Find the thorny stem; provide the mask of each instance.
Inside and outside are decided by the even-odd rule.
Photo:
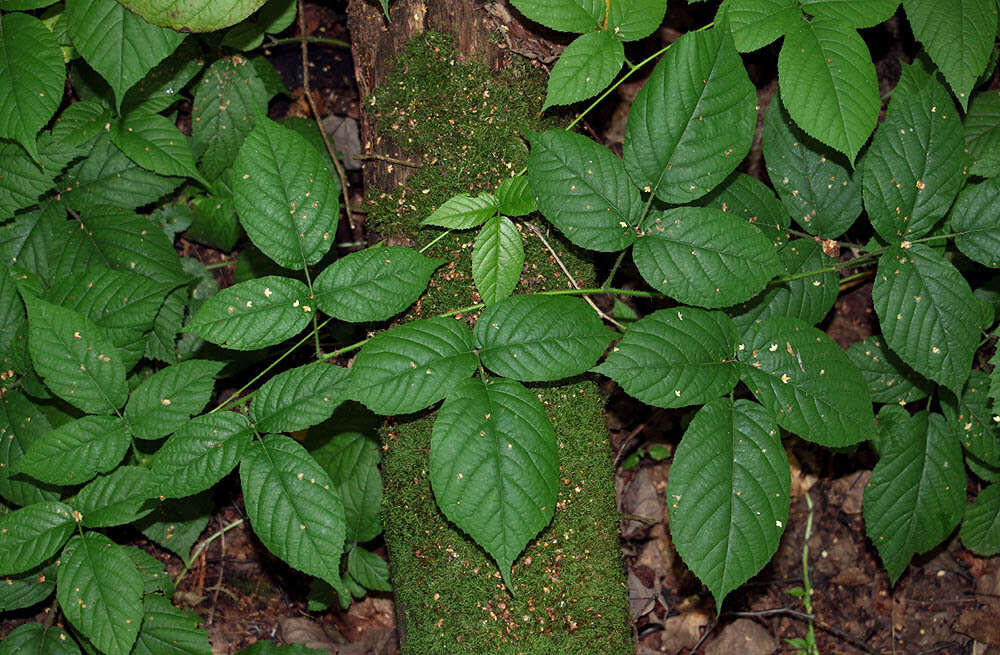
[[[179,586],[181,581],[190,569],[190,563],[194,563],[204,550],[215,540],[220,537],[226,532],[242,524],[245,519],[237,519],[236,521],[224,526],[204,540],[191,555],[184,568],[174,581],[175,588]]]

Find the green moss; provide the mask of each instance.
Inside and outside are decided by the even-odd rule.
[[[517,596],[508,593],[490,556],[444,518],[434,501],[427,470],[434,413],[427,412],[389,423],[383,428],[384,522],[405,640],[404,653],[412,655],[503,653],[632,653],[632,648],[611,463],[601,399],[592,380],[581,378],[564,385],[532,385],[554,423],[560,450],[559,498],[552,524],[533,541],[515,563],[511,574]],[[372,104],[383,134],[389,134],[402,149],[423,152],[423,167],[391,193],[369,195],[369,223],[380,232],[423,244],[440,235],[440,229],[419,229],[418,222],[454,193],[492,191],[500,180],[520,172],[527,157],[523,131],[549,128],[538,116],[545,82],[527,66],[510,70],[503,79],[493,78],[481,64],[456,62],[447,37],[428,33],[414,39]],[[427,253],[448,259],[411,315],[426,316],[477,303],[470,263],[474,231],[448,234]],[[521,224],[527,259],[518,292],[568,287],[570,283],[549,250],[533,230]],[[578,282],[593,283],[593,269],[584,255],[552,233],[544,232],[547,241]],[[471,323],[476,316],[459,316]]]

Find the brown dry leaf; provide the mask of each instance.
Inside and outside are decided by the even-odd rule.
[[[995,646],[1000,646],[1000,613],[988,606],[980,608],[967,608],[961,613],[956,622],[955,629],[971,637],[977,641]]]
[[[664,623],[664,628],[661,632],[660,648],[662,652],[676,653],[681,650],[693,648],[700,638],[702,628],[711,624],[711,614],[703,610],[696,610],[669,617]]]
[[[395,629],[389,628],[374,628],[366,631],[359,640],[352,643],[340,646],[332,652],[336,655],[396,655],[398,651],[398,639]]]
[[[831,498],[835,503],[839,502],[843,513],[850,515],[855,515],[863,513],[863,495],[865,487],[871,475],[871,471],[863,470],[834,480],[831,484]]]
[[[642,616],[646,615],[654,609],[656,601],[656,594],[653,588],[645,586],[641,578],[640,579],[631,568],[628,572],[629,598],[630,613],[633,619],[637,619]]]
[[[777,650],[777,643],[773,636],[765,629],[755,622],[749,619],[737,619],[722,630],[718,637],[708,644],[704,650],[705,655],[730,655],[737,653],[744,655],[770,655]]]
[[[795,498],[803,496],[817,482],[818,478],[815,474],[807,474],[803,472],[801,464],[791,449],[786,449],[788,459],[790,467],[791,479],[791,497]]]
[[[859,567],[853,566],[843,570],[830,580],[832,583],[849,587],[867,585],[871,583],[871,578]]]
[[[621,512],[658,521],[662,519],[664,512],[664,502],[661,494],[657,491],[652,478],[648,471],[642,468],[628,485],[621,497]],[[637,537],[649,529],[649,525],[641,521],[625,520],[623,527],[623,536],[628,539]]]
[[[345,635],[353,639],[353,635],[359,635],[371,629],[386,628],[394,628],[396,624],[394,606],[391,599],[367,596],[363,601],[353,603],[344,618],[346,625]]]
[[[337,632],[333,626],[325,625],[311,619],[302,617],[286,617],[279,621],[282,637],[285,642],[301,644],[309,648],[334,650],[341,644],[345,644],[347,640]]]

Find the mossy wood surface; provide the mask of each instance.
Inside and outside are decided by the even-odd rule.
[[[560,452],[560,486],[554,521],[530,544],[513,566],[514,597],[502,583],[496,564],[462,532],[446,521],[435,504],[428,476],[429,447],[434,415],[433,411],[389,421],[383,426],[385,491],[383,513],[405,654],[411,655],[450,653],[593,653],[612,654],[633,652],[608,437],[603,416],[603,401],[592,378],[584,377],[565,385],[532,385],[553,421]],[[522,169],[528,153],[522,130],[543,128],[539,115],[545,83],[527,64],[515,66],[498,79],[482,64],[457,62],[450,39],[430,32],[415,36],[406,47],[393,73],[364,102],[379,135],[393,140],[404,156],[423,163],[391,191],[370,192],[366,205],[370,228],[392,239],[419,246],[440,235],[440,230],[418,228],[418,222],[454,193],[487,191]],[[474,231],[448,234],[426,253],[448,259],[411,315],[424,317],[479,302],[469,273]],[[568,280],[534,230],[521,227],[526,253],[525,267],[516,293],[568,287]],[[580,284],[593,284],[593,267],[538,219],[535,223]],[[459,316],[455,320],[474,321],[474,316]]]

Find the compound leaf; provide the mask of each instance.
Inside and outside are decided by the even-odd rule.
[[[108,472],[121,462],[130,444],[128,429],[120,418],[108,416],[95,416],[91,415],[70,421],[48,432],[30,446],[18,464],[18,471],[24,473],[44,482],[56,485],[76,485],[85,483],[99,473]]]
[[[30,607],[49,597],[55,591],[55,582],[56,566],[53,561],[48,564],[30,569],[20,574],[5,576],[4,584],[0,588],[0,611],[8,611]],[[7,651],[4,655],[13,655],[19,651]],[[0,654],[4,652],[0,643]],[[9,634],[4,643],[10,639]]]
[[[386,591],[392,591],[389,569],[385,559],[360,547],[356,546],[349,551],[347,564],[348,572],[355,580],[367,589]]]
[[[750,401],[719,398],[707,404],[697,412],[675,452],[666,496],[669,507],[671,537],[684,561],[712,593],[719,608],[728,593],[741,585],[762,568],[775,553],[789,513],[790,478],[787,458],[774,420],[763,407]]]
[[[186,176],[200,180],[200,174],[196,168],[193,154],[187,138],[171,120],[158,114],[142,111],[136,111],[125,116],[116,126],[111,135],[112,141],[121,151],[136,163],[145,168],[165,176]]]
[[[158,439],[173,432],[186,423],[191,416],[201,411],[211,398],[214,387],[214,377],[226,363],[203,360],[190,360],[177,363],[159,371],[143,381],[132,394],[125,408],[125,418],[133,435],[145,439]]]
[[[60,502],[54,501],[46,501],[29,505],[0,516],[0,575],[10,575],[26,571],[45,561],[61,547],[73,532],[75,525],[72,508]]]
[[[796,28],[801,18],[801,11],[796,0],[730,0],[723,5],[726,20],[732,33],[737,51],[748,52],[759,49],[781,37],[787,31]]]
[[[966,144],[971,162],[969,173],[986,177],[1000,176],[1000,91],[984,91],[974,97],[968,109],[964,123]]]
[[[150,512],[153,508],[146,501],[157,495],[151,489],[150,483],[152,476],[149,469],[138,466],[123,466],[106,475],[99,476],[84,486],[72,501],[73,508],[82,514],[82,525],[93,528],[115,526],[133,522]]]
[[[200,626],[202,620],[192,612],[182,610],[172,605],[168,598],[154,594],[147,594],[143,600],[143,622],[132,655],[211,655],[212,651],[206,631]]]
[[[477,236],[472,256],[472,273],[476,288],[485,305],[492,305],[510,296],[520,280],[524,259],[524,250],[521,236],[513,222],[504,216],[495,216],[486,222]],[[515,179],[527,180],[523,176]]]
[[[190,566],[192,549],[207,525],[215,508],[214,503],[208,491],[181,499],[170,499],[160,502],[149,515],[137,522],[135,526],[148,538],[179,556],[186,566]],[[155,490],[155,475],[151,484]]]
[[[860,371],[870,392],[872,401],[878,403],[904,404],[925,398],[933,389],[933,384],[917,373],[900,359],[897,355],[886,347],[881,337],[868,337],[862,341],[851,344],[847,351],[848,357]]]
[[[305,429],[325,421],[342,402],[347,399],[350,369],[324,363],[314,363],[298,367],[273,376],[256,393],[250,405],[250,416],[259,432],[291,432]]]
[[[373,540],[382,530],[379,514],[383,492],[381,475],[378,468],[380,457],[378,446],[373,439],[357,432],[346,432],[335,435],[319,454],[313,453],[328,472],[337,488],[345,508],[346,533],[345,540],[350,543],[359,543]]]
[[[495,195],[499,204],[497,211],[501,214],[509,216],[524,216],[536,211],[537,207],[534,195],[528,182],[528,178],[524,175],[519,175],[515,177],[504,179],[496,190]]]
[[[554,511],[559,474],[556,438],[544,409],[534,394],[518,382],[506,379],[497,379],[488,384],[469,378],[451,391],[438,414],[432,431],[429,474],[437,503],[446,517],[469,535],[493,557],[509,590],[514,591],[510,579],[511,564],[533,537],[550,522]]]
[[[464,193],[460,193],[451,197],[422,221],[420,225],[430,225],[452,229],[466,229],[477,227],[496,212],[500,203],[493,194],[483,193],[473,197]]]
[[[557,31],[571,32],[580,34],[600,28],[606,12],[606,4],[601,0],[512,0],[511,4],[526,17],[533,21]]]
[[[237,464],[250,446],[253,433],[249,420],[240,414],[232,412],[220,412],[195,417],[178,429],[156,453],[151,468],[150,488],[158,495],[175,498],[190,496],[209,488],[228,474]]]
[[[0,429],[6,438],[0,440],[0,496],[14,504],[23,506],[61,498],[59,490],[36,483],[26,476],[14,474],[24,454],[34,443],[52,429],[46,415],[22,393],[15,389],[8,389],[7,393],[0,397]]]
[[[605,30],[586,32],[568,45],[551,70],[543,110],[554,105],[566,105],[592,97],[606,88],[620,71],[625,58],[623,42]]]
[[[57,626],[47,626],[40,623],[24,623],[9,632],[0,645],[0,655],[79,655],[81,651],[74,641],[67,633]]]
[[[653,33],[662,23],[666,9],[666,0],[617,0],[608,4],[607,30],[624,41],[632,41],[644,38]]]
[[[891,18],[898,8],[900,0],[801,0],[802,11],[817,18],[827,19],[857,28],[865,28],[874,26]]]
[[[992,484],[982,489],[974,501],[966,507],[959,535],[964,546],[979,556],[988,557],[1000,552],[1000,485]]]
[[[21,145],[9,141],[1,141],[0,146],[0,219],[5,221],[14,216],[15,211],[34,205],[40,196],[52,187],[54,175],[40,168]]]
[[[770,239],[776,248],[781,247],[788,239],[786,229],[790,224],[790,217],[772,190],[760,180],[744,173],[734,172],[726,180],[707,195],[697,200],[694,204],[730,212],[756,226]]]
[[[993,178],[979,184],[967,186],[959,195],[951,212],[950,231],[957,233],[955,244],[966,256],[986,266],[994,268],[1000,267],[1000,227],[995,219],[1000,213],[1000,178]]]

